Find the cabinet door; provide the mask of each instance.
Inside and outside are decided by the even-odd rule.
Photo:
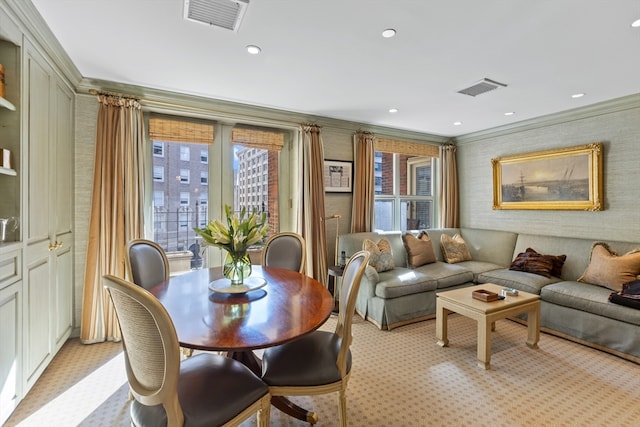
[[[71,232],[58,237],[58,241],[63,245],[51,253],[54,258],[53,263],[55,267],[55,307],[53,308],[55,335],[55,350],[59,349],[64,343],[71,333],[73,321],[73,289],[72,284],[73,280],[72,251],[71,243],[72,237]]]
[[[73,96],[69,89],[58,82],[55,88],[55,108],[53,112],[52,122],[55,127],[55,155],[52,159],[51,170],[52,174],[51,182],[55,182],[55,197],[53,201],[55,208],[50,211],[55,213],[55,232],[57,236],[72,232],[72,207],[73,185],[73,129],[74,125],[73,116]]]
[[[19,336],[20,338],[20,309],[21,303],[20,299],[21,295],[20,290],[22,286],[22,282],[18,282],[0,290],[0,335],[0,425],[4,423],[19,402],[20,390],[20,373],[21,365]]]
[[[50,185],[49,163],[50,149],[50,101],[52,70],[40,54],[31,47],[27,50],[26,59],[26,67],[28,114],[28,147],[27,151],[28,161],[28,191],[26,195],[27,203],[25,210],[28,219],[27,226],[27,243],[35,242],[49,239],[50,221],[51,213],[49,209],[52,193]]]
[[[25,372],[26,386],[25,393],[29,390],[46,367],[52,354],[51,297],[50,279],[51,275],[48,249],[44,246],[48,243],[43,243],[30,248],[31,252],[36,252],[39,256],[30,261],[25,259],[26,269],[26,282],[24,286],[25,312],[24,316],[25,361]]]

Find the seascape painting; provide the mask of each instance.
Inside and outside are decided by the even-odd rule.
[[[596,143],[567,149],[551,150],[514,156],[492,159],[494,178],[494,209],[565,209],[602,210],[602,144]]]

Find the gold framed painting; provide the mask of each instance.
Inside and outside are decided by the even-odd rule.
[[[492,159],[493,175],[493,209],[550,210],[575,210],[596,211],[603,210],[603,184],[602,143],[593,143],[581,146],[522,154]]]

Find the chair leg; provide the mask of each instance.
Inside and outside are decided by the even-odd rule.
[[[257,427],[269,427],[270,423],[271,396],[270,395],[265,399],[263,399],[263,404],[261,409],[257,413]]]
[[[339,423],[340,427],[347,427],[347,420],[346,397],[346,390],[343,389],[338,392],[338,413]]]

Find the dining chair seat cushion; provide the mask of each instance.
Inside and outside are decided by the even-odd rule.
[[[210,354],[198,354],[181,362],[180,375],[178,382],[178,398],[183,411],[185,427],[214,426],[222,425],[237,415],[253,403],[268,393],[268,386],[256,376],[243,364],[235,360],[220,355]],[[133,426],[167,426],[166,414],[162,405],[148,406],[143,405],[133,399],[130,413]]]
[[[341,374],[336,364],[341,338],[333,332],[315,331],[311,333],[293,341],[277,346],[265,349],[262,360],[263,371],[262,380],[271,386],[310,386],[330,384],[341,380]],[[350,350],[347,357],[347,373],[351,368],[351,355]]]

